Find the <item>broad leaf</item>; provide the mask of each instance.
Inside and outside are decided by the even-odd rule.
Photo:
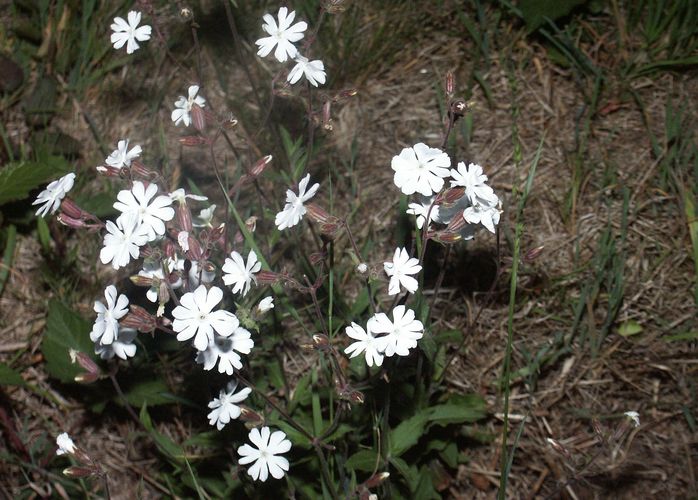
[[[423,433],[429,419],[430,414],[428,411],[419,413],[402,422],[390,432],[390,453],[391,457],[398,457],[410,448],[415,445]]]
[[[26,384],[24,380],[18,372],[14,370],[4,363],[0,363],[0,385],[10,385],[23,386]]]
[[[63,158],[50,156],[45,161],[39,162],[14,162],[6,165],[0,171],[0,205],[13,201],[20,200],[26,198],[31,190],[49,182],[57,179],[64,175],[70,171],[70,166]]]
[[[531,31],[535,30],[544,24],[548,19],[553,20],[563,17],[569,14],[574,8],[587,2],[587,0],[521,0],[519,6],[524,20]]]
[[[347,459],[345,466],[351,470],[367,472],[371,472],[375,469],[377,464],[380,464],[376,450],[360,450]]]
[[[75,349],[95,358],[93,344],[89,337],[91,329],[91,324],[76,313],[71,310],[60,301],[54,299],[49,302],[49,310],[46,329],[42,344],[42,353],[47,362],[46,367],[50,375],[59,379],[64,382],[72,382],[77,374],[85,371],[80,366],[71,362],[69,351]]]

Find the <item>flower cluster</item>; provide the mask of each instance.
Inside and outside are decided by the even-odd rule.
[[[500,219],[501,209],[501,202],[493,190],[487,183],[488,179],[480,165],[469,163],[459,162],[456,168],[450,168],[452,164],[449,156],[439,149],[429,147],[421,142],[410,148],[404,148],[399,155],[394,156],[391,163],[394,174],[394,183],[406,195],[418,194],[417,202],[410,202],[407,213],[416,216],[416,226],[421,229],[425,226],[429,230],[433,222],[451,227],[449,233],[453,236],[452,240],[473,238],[476,226],[480,224],[493,234]],[[445,180],[450,177],[451,189],[443,191]],[[459,218],[463,221],[461,225]]]
[[[274,49],[274,56],[279,62],[283,63],[292,58],[296,63],[287,76],[287,81],[292,84],[297,83],[303,75],[309,83],[315,87],[326,82],[326,75],[323,62],[319,60],[310,60],[299,53],[298,49],[294,44],[304,38],[304,33],[307,29],[307,23],[303,21],[292,24],[296,15],[295,11],[288,12],[287,7],[281,7],[278,12],[278,22],[270,13],[263,16],[264,23],[262,28],[269,36],[258,39],[255,43],[259,48],[257,54],[261,57],[267,57]]]

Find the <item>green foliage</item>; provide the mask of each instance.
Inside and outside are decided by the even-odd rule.
[[[58,178],[70,171],[71,167],[69,163],[63,158],[54,156],[50,156],[43,161],[31,162],[33,161],[22,161],[10,163],[4,166],[0,171],[0,205],[13,201],[20,200],[26,198],[30,191],[42,185]]]
[[[569,14],[575,8],[586,3],[589,0],[521,0],[518,5],[521,11],[522,16],[529,30],[533,31],[543,25],[549,20],[553,21]]]
[[[6,364],[0,362],[0,385],[11,385],[22,386],[26,384],[20,374],[11,368]]]
[[[64,382],[73,382],[76,375],[84,371],[78,364],[72,364],[69,351],[73,349],[94,357],[94,346],[88,335],[91,329],[90,323],[74,312],[70,310],[67,306],[57,299],[52,299],[49,303],[46,330],[42,343],[42,353],[46,360],[46,367],[50,375]]]

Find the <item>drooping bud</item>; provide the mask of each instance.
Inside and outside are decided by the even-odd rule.
[[[322,113],[322,124],[324,129],[328,131],[333,131],[333,126],[331,116],[331,101],[327,101],[323,104]]]
[[[145,287],[149,287],[153,286],[153,278],[140,275],[134,275],[129,278],[132,283],[136,286]]]
[[[445,86],[445,91],[446,95],[449,100],[453,98],[455,91],[455,77],[453,71],[449,70],[446,75]]]
[[[87,371],[87,373],[97,375],[97,376],[101,375],[101,370],[97,364],[85,353],[74,349],[70,349],[69,352],[70,357],[73,364],[77,364]]]
[[[542,254],[544,249],[544,245],[543,245],[536,247],[529,250],[525,253],[523,257],[523,261],[527,263],[533,262],[535,260]]]
[[[76,229],[84,229],[89,227],[92,225],[87,224],[84,220],[75,218],[63,213],[62,213],[57,216],[58,221],[65,226],[70,227]]]
[[[180,229],[184,231],[190,232],[193,230],[192,217],[191,211],[187,203],[180,203],[176,208],[177,215],[177,219]]]
[[[63,470],[63,474],[68,477],[75,478],[84,478],[93,476],[98,474],[98,470],[92,467],[72,466]]]
[[[200,136],[186,136],[179,139],[180,144],[187,147],[193,147],[210,145],[211,141],[208,138]]]
[[[267,155],[258,160],[249,172],[249,176],[255,178],[260,176],[271,162],[273,158],[272,155]]]
[[[312,337],[316,349],[323,351],[327,350],[330,346],[330,342],[328,337],[323,334],[316,334]]]
[[[452,244],[457,242],[463,239],[459,233],[453,233],[446,231],[429,231],[427,234],[427,238],[445,244]]]
[[[90,216],[89,214],[83,210],[71,199],[66,197],[61,203],[60,207],[63,214],[67,215],[74,219],[81,219],[83,220]]]
[[[131,164],[130,171],[131,169],[132,174],[144,178],[149,179],[156,175],[155,173],[147,169],[144,164],[139,161],[134,159]]]
[[[248,425],[248,424],[253,427],[257,427],[263,425],[265,420],[262,415],[247,407],[241,405],[240,408],[241,412],[239,418]]]
[[[97,166],[96,169],[99,174],[109,177],[119,177],[122,169],[120,168],[115,168],[110,166],[106,166],[102,165],[104,166]]]
[[[457,202],[464,196],[465,192],[465,188],[461,187],[457,187],[453,188],[449,188],[438,195],[433,204],[442,205],[447,207]]]
[[[157,325],[157,318],[155,317],[142,307],[132,304],[130,307],[130,312],[119,322],[122,327],[133,328],[139,331],[146,333],[154,331]]]
[[[364,484],[367,488],[375,488],[383,482],[390,476],[390,472],[383,472],[372,475]]]
[[[188,240],[189,250],[185,253],[190,260],[197,261],[201,260],[204,256],[204,252],[199,242],[195,239],[190,237]]]
[[[458,211],[452,218],[445,230],[445,232],[456,233],[466,225],[466,222],[463,216],[463,211]]]
[[[347,100],[348,99],[357,95],[358,94],[358,90],[354,88],[350,88],[352,89],[346,89],[341,91],[333,98],[333,102],[336,103],[340,103]]]

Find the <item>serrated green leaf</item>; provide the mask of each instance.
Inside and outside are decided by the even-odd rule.
[[[91,330],[91,324],[58,300],[54,299],[50,301],[45,334],[42,343],[42,353],[47,362],[46,367],[50,375],[64,382],[73,382],[76,375],[84,371],[79,365],[72,363],[69,352],[71,348],[83,352],[96,360],[93,344],[88,335]]]
[[[14,370],[4,363],[0,363],[0,385],[11,385],[22,386],[26,385],[26,383],[19,373]]]
[[[618,334],[624,337],[634,336],[642,332],[643,328],[637,321],[630,320],[621,324],[618,328]]]
[[[59,178],[70,171],[70,166],[63,158],[50,156],[45,161],[39,162],[15,162],[5,165],[0,171],[0,205],[13,201],[20,200],[26,198],[31,190],[43,184]]]
[[[391,457],[399,457],[410,448],[415,445],[423,433],[429,419],[430,413],[427,411],[423,411],[402,422],[395,428],[390,431],[390,453]]]
[[[369,450],[360,450],[348,458],[345,465],[348,469],[358,471],[371,472],[375,469],[376,465],[380,463],[378,460],[378,453],[374,450]]]

